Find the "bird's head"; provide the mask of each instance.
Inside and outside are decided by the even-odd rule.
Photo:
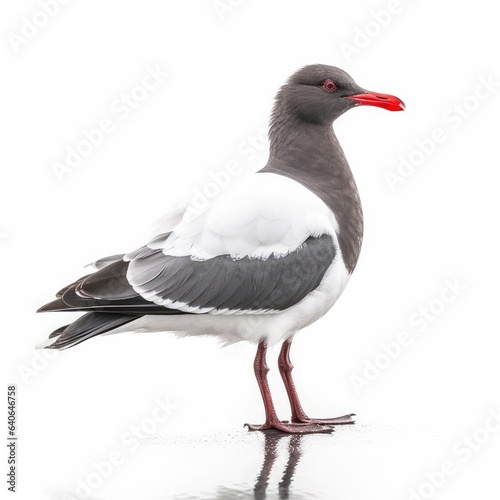
[[[335,67],[317,64],[303,67],[290,77],[288,81],[280,90],[277,97],[277,107],[284,108],[288,114],[292,114],[301,119],[308,122],[330,124],[347,110],[360,105],[368,105],[375,106],[392,111],[400,111],[405,109],[405,103],[395,96],[368,91],[361,87],[344,71]]]

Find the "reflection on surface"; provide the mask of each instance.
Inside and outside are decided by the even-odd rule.
[[[308,436],[298,435],[289,435],[272,429],[263,433],[264,437],[262,465],[257,475],[252,489],[252,484],[229,487],[220,485],[211,500],[223,500],[254,499],[258,500],[271,499],[288,499],[292,498],[298,500],[307,499],[311,500],[318,497],[311,493],[305,496],[293,491],[291,487],[295,472],[302,455],[302,440]],[[281,478],[277,484],[272,484],[270,477],[274,468],[274,475],[279,471]],[[285,457],[281,456],[278,449],[281,442],[286,443]],[[182,497],[185,500],[190,499],[201,499],[201,497],[187,495]],[[203,499],[208,500],[208,496]]]
[[[265,433],[264,452],[264,459],[261,470],[256,482],[254,489],[254,499],[265,499],[271,471],[278,455],[277,448],[279,441],[286,438],[289,440],[288,445],[288,457],[282,478],[278,485],[279,499],[289,499],[289,489],[298,463],[301,457],[301,438],[304,436],[295,435],[287,436],[281,433],[269,431]]]
[[[449,445],[448,441],[426,432],[389,426],[357,425],[336,428],[333,434],[299,436],[282,434],[277,431],[255,432],[237,431],[230,434],[216,433],[201,435],[165,435],[145,440],[136,453],[124,457],[124,463],[116,468],[112,476],[103,480],[101,485],[86,500],[190,500],[328,500],[339,498],[347,500],[401,498],[409,488],[415,488],[415,470],[429,461],[429,450]],[[95,460],[96,456],[81,459],[79,468],[69,477],[62,478],[65,484],[76,487],[76,480],[85,473],[85,466]],[[76,500],[80,498],[74,491],[63,491],[60,485],[56,492],[52,491],[46,500]],[[60,479],[55,471],[54,482]]]

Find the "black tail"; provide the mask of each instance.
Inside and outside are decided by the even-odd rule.
[[[158,305],[143,298],[140,294],[136,292],[127,279],[128,261],[121,260],[123,256],[117,255],[98,260],[97,265],[101,270],[85,276],[65,287],[56,294],[57,299],[41,307],[37,312],[56,311],[82,311],[86,313],[71,324],[57,329],[49,336],[49,340],[38,348],[65,349],[76,345],[90,338],[108,332],[143,316],[152,314],[169,315],[185,314],[184,312]],[[135,254],[140,255],[146,247],[141,247]]]
[[[90,338],[107,332],[141,317],[140,315],[130,315],[114,313],[90,312],[85,314],[69,325],[56,329],[49,337],[49,339],[56,338],[52,343],[47,343],[41,347],[60,350],[72,347]]]

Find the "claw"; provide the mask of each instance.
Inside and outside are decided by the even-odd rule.
[[[306,416],[302,416],[298,418],[292,420],[292,422],[297,423],[313,423],[323,425],[340,425],[355,424],[355,414],[348,414],[338,417],[321,419],[311,418]]]

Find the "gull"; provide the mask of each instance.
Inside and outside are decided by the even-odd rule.
[[[232,183],[203,211],[190,210],[190,204],[181,204],[168,211],[152,239],[145,245],[129,253],[102,258],[93,264],[96,270],[62,289],[55,300],[41,307],[39,311],[79,311],[85,313],[75,321],[54,331],[40,347],[55,349],[65,349],[102,334],[125,332],[173,332],[179,336],[213,335],[226,345],[246,340],[257,345],[254,370],[264,404],[265,423],[257,425],[246,424],[249,430],[274,430],[294,434],[332,432],[334,425],[354,423],[354,414],[325,419],[309,418],[302,408],[292,376],[290,349],[295,335],[327,313],[341,295],[358,262],[363,234],[363,215],[359,196],[352,172],[332,127],[334,121],[348,110],[363,105],[375,106],[392,111],[404,110],[404,103],[395,96],[368,91],[356,84],[352,77],[339,68],[317,64],[303,67],[293,74],[277,93],[269,128],[270,149],[268,162],[262,169],[247,176],[243,182]],[[291,406],[291,420],[280,420],[274,406],[267,378],[266,352],[268,348],[282,343],[278,364]]]

